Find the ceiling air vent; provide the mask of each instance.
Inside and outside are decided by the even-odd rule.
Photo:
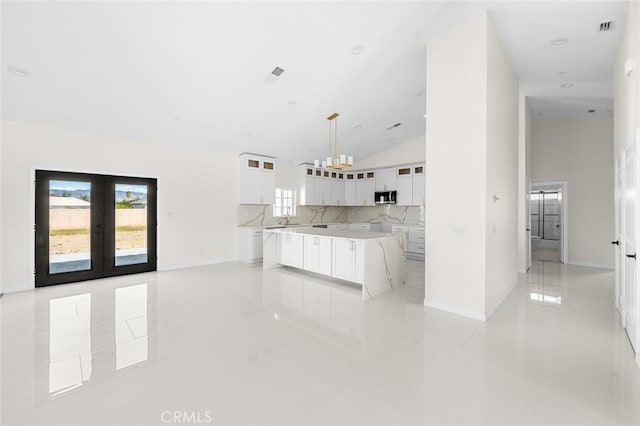
[[[270,73],[278,77],[282,74],[285,70],[279,67],[277,67]]]
[[[386,128],[386,130],[391,130],[400,126],[401,126],[401,123],[397,122],[399,123],[396,123]]]
[[[602,32],[611,31],[613,30],[615,25],[615,21],[613,19],[612,21],[608,21],[600,23],[598,32]]]

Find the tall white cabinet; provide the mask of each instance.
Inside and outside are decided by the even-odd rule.
[[[240,185],[239,204],[275,204],[275,169],[276,165],[275,158],[252,154],[244,153],[239,156],[240,178]]]

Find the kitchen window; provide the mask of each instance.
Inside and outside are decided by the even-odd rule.
[[[287,189],[276,188],[275,199],[275,203],[273,207],[273,217],[294,217],[296,214],[296,191]]]

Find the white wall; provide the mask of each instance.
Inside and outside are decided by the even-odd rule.
[[[568,260],[564,263],[610,268],[614,267],[614,251],[610,243],[615,238],[614,217],[614,187],[613,120],[612,117],[537,119],[532,120],[532,178],[534,182],[568,181]]]
[[[527,257],[528,233],[528,221],[526,205],[528,201],[528,190],[527,179],[531,177],[531,111],[525,96],[521,94],[519,98],[519,160],[518,183],[518,271],[526,274],[528,261]]]
[[[487,178],[486,197],[487,208],[486,219],[486,259],[485,314],[489,316],[518,282],[518,255],[517,251],[518,233],[518,195],[519,145],[518,137],[519,123],[518,104],[519,100],[518,89],[519,81],[501,42],[489,21],[487,28],[487,135],[486,174]],[[494,195],[498,197],[497,201],[492,200]]]
[[[43,169],[154,177],[158,179],[158,270],[164,270],[213,263],[237,258],[237,226],[238,177],[237,156],[108,137],[63,129],[12,122],[4,122],[2,128],[2,183],[1,200],[4,207],[2,219],[2,246],[12,248],[3,252],[2,280],[5,292],[33,289],[33,169]]]
[[[487,125],[486,121],[487,81],[487,20],[484,14],[471,18],[432,39],[427,48],[426,105],[426,197],[428,201],[425,214],[426,234],[426,270],[425,305],[481,319],[485,312],[486,206],[486,149]],[[461,232],[453,233],[454,227]]]
[[[393,165],[422,162],[425,158],[425,135],[393,147],[380,153],[374,155],[363,159],[356,158],[353,169],[359,169],[385,167]]]
[[[628,78],[623,71],[626,60],[633,57],[640,68],[640,4],[636,1],[630,1],[628,7],[626,21],[621,25],[623,32],[614,70],[614,109],[615,113],[614,138],[614,152],[618,153],[632,137],[635,131],[640,125],[640,69],[636,69]]]
[[[487,318],[516,283],[517,271],[518,119],[518,87],[517,78],[506,54],[486,15],[483,13],[466,19],[432,40],[427,46],[426,196],[428,203],[426,210],[426,272],[425,305],[483,320]],[[501,200],[493,204],[493,193]]]

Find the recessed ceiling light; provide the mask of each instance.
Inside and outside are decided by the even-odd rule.
[[[565,83],[560,85],[561,88],[570,88],[574,86],[573,84],[569,83]]]
[[[355,126],[354,127],[355,130],[359,130],[363,128],[363,125],[361,124],[359,124]]]
[[[291,101],[290,101],[286,104],[290,107],[294,107],[298,105],[297,101],[293,100]]]
[[[13,66],[9,66],[8,68],[9,72],[18,77],[25,78],[30,77],[31,74],[27,71],[23,69]]]
[[[356,45],[358,46],[354,46],[351,50],[352,54],[358,55],[359,54],[363,53],[365,49],[364,48],[362,45]]]
[[[560,45],[562,45],[568,42],[568,39],[566,38],[558,38],[551,41],[550,40],[550,44],[555,46]]]
[[[426,95],[426,92],[422,90],[418,92],[417,91],[416,97],[421,97]]]

